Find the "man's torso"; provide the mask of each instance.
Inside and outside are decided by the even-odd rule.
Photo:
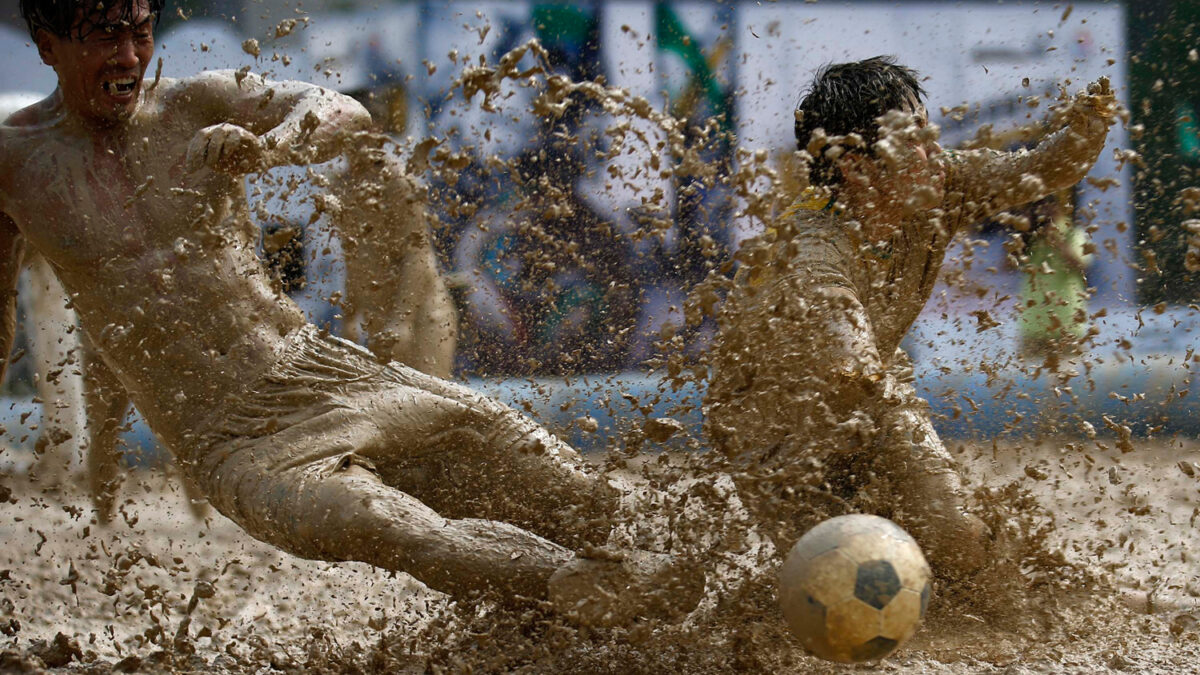
[[[28,242],[50,261],[71,296],[85,330],[148,418],[166,414],[174,425],[194,418],[241,382],[268,367],[282,336],[303,323],[301,314],[269,285],[255,254],[240,178],[203,169],[189,174],[184,168],[187,145],[198,129],[220,121],[189,105],[186,83],[167,80],[146,92],[138,112],[116,133],[88,133],[48,107],[12,118],[13,126],[0,127],[0,206],[16,223]]]

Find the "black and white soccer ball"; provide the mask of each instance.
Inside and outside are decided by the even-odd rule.
[[[841,662],[858,662],[878,660],[889,655],[913,635],[922,621],[932,593],[931,571],[920,548],[910,535],[890,520],[876,516],[856,514],[832,518],[811,529],[791,549],[780,572],[779,600],[783,614],[793,633],[810,652],[824,659]]]

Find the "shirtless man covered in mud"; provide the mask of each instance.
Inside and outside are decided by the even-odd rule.
[[[743,249],[736,283],[723,309],[706,404],[708,432],[717,447],[739,466],[744,499],[764,522],[776,522],[775,543],[790,547],[805,522],[788,509],[801,509],[814,490],[833,494],[853,507],[890,516],[914,532],[940,574],[968,574],[986,562],[989,535],[982,521],[966,511],[961,479],[931,423],[927,405],[915,392],[910,362],[898,345],[931,295],[948,245],[957,232],[1002,210],[1028,203],[1075,184],[1085,176],[1103,147],[1116,104],[1103,79],[1063,110],[1066,125],[1032,150],[1013,153],[989,151],[941,152],[922,101],[923,91],[914,72],[885,56],[821,69],[796,112],[795,133],[799,150],[811,156],[810,187],[769,234]]]
[[[0,129],[0,281],[12,289],[26,245],[45,255],[71,297],[86,335],[151,426],[216,509],[254,536],[301,557],[333,561],[355,560],[409,573],[433,588],[458,595],[492,591],[504,596],[544,597],[585,621],[610,622],[690,608],[698,601],[704,580],[667,556],[631,551],[622,556],[585,557],[574,550],[605,543],[620,494],[606,481],[590,474],[578,454],[529,419],[468,389],[395,363],[382,363],[365,350],[321,332],[269,281],[250,237],[242,174],[272,166],[325,161],[352,135],[369,127],[367,112],[353,100],[309,84],[265,81],[255,75],[215,72],[184,80],[142,81],[154,51],[153,27],[163,0],[22,0],[21,9],[42,58],[58,75],[59,87],[50,97],[11,116]],[[11,347],[14,315],[10,301],[0,332],[0,348]]]
[[[426,374],[447,379],[452,373],[459,319],[437,264],[423,186],[405,173],[393,142],[382,134],[359,135],[344,148],[345,166],[332,177],[321,181],[328,186],[317,196],[320,211],[327,214],[344,247],[345,291],[342,300],[346,338],[365,343],[369,350],[382,361],[397,361]],[[88,427],[87,466],[93,501],[100,523],[108,522],[115,514],[117,490],[122,478],[117,443],[130,403],[118,381],[90,347],[83,352]],[[183,481],[194,515],[201,518],[207,509],[191,481]]]

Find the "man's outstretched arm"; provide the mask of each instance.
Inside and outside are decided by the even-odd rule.
[[[0,351],[3,355],[0,365],[0,381],[2,381],[8,365],[16,331],[16,309],[17,285],[24,255],[25,242],[14,222],[5,214],[0,211],[0,297],[3,304],[0,316]]]
[[[1043,139],[1034,149],[1015,152],[978,150],[947,153],[945,161],[947,166],[946,206],[960,211],[964,223],[974,222],[1004,210],[1035,201],[1077,183],[1087,175],[1105,144],[1108,129],[1114,121],[1116,102],[1105,78],[1101,78],[1073,100],[1066,112],[1066,126]]]
[[[406,174],[390,143],[376,148],[377,142],[360,137],[347,153],[348,170],[331,184],[331,194],[341,206],[331,210],[344,243],[346,277],[347,337],[357,341],[360,328],[368,335],[367,346],[376,356],[399,362],[437,377],[448,378],[452,373],[458,326],[457,312],[437,263],[423,186]]]
[[[244,173],[276,166],[325,162],[341,153],[344,142],[357,132],[369,129],[370,115],[357,101],[334,91],[303,82],[287,81],[273,82],[251,73],[242,74],[229,71],[212,71],[186,81],[181,88],[190,103],[210,112],[213,123],[196,134],[187,150],[187,168],[194,171],[204,166],[231,173]]]

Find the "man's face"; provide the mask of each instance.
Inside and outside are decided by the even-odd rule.
[[[81,39],[74,35],[61,37],[43,30],[38,32],[38,47],[44,61],[55,69],[66,107],[86,120],[108,126],[127,120],[137,108],[143,77],[154,51],[153,17],[145,0],[135,0],[133,14],[122,21],[120,7],[110,8],[105,17],[91,17],[99,25]]]

